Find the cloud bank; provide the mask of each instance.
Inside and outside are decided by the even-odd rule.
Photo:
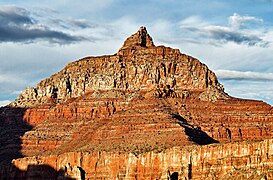
[[[273,81],[273,73],[269,73],[253,72],[249,71],[245,72],[240,71],[224,70],[216,70],[215,73],[216,73],[218,78],[224,80],[244,80],[261,81]]]
[[[181,30],[188,34],[192,37],[197,41],[217,45],[225,44],[230,42],[238,44],[243,44],[249,46],[254,46],[267,47],[270,42],[262,38],[265,30],[259,28],[258,24],[259,25],[263,23],[263,20],[252,16],[242,16],[236,13],[228,18],[229,23],[227,26],[213,25],[203,20],[197,16],[192,16],[187,18],[183,20],[179,23]]]
[[[249,23],[250,24],[252,25],[254,24],[255,26],[256,22],[258,24],[263,23],[263,19],[258,18],[251,16],[242,16],[236,13],[233,14],[233,15],[228,18],[229,20],[229,22],[230,26],[234,29],[238,29],[236,30],[247,27]]]
[[[45,25],[39,23],[39,20],[32,17],[30,12],[23,8],[18,7],[14,6],[0,6],[0,42],[13,42],[30,43],[36,41],[47,41],[51,43],[68,44],[80,41],[85,40],[85,38],[79,36],[75,36],[68,33],[52,29],[52,28]],[[70,21],[75,25],[83,27],[88,27],[84,21],[77,21],[73,20],[75,21]]]

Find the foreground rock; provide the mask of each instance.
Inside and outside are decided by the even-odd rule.
[[[71,63],[58,73],[42,81],[34,88],[29,88],[8,106],[0,109],[1,135],[0,161],[6,163],[0,167],[1,176],[5,179],[18,179],[45,178],[51,174],[52,178],[121,179],[154,179],[179,178],[198,179],[207,177],[209,179],[227,179],[231,177],[246,178],[272,178],[272,151],[273,113],[271,106],[261,101],[245,100],[231,97],[224,92],[224,88],[218,81],[214,73],[198,60],[182,53],[178,50],[162,46],[155,46],[145,27],[141,27],[138,32],[127,39],[117,54],[111,56],[89,57]],[[25,158],[14,160],[10,163],[11,159],[25,157]],[[219,145],[208,145],[217,143]]]
[[[37,168],[43,164],[45,164],[55,169],[55,173],[43,171],[45,177],[55,179],[61,179],[65,176],[77,179],[142,179],[227,179],[273,179],[273,169],[272,165],[273,159],[273,148],[272,146],[273,140],[265,140],[257,142],[247,142],[200,146],[174,147],[161,152],[151,151],[138,155],[134,153],[104,152],[71,152],[57,155],[23,158],[12,161],[15,167],[19,167],[20,171],[12,178],[22,178],[39,177],[41,168]],[[36,168],[33,168],[36,164]]]

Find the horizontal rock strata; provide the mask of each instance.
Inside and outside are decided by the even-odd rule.
[[[169,179],[173,178],[182,179],[221,179],[225,180],[230,179],[273,179],[273,169],[272,165],[273,159],[273,153],[272,140],[262,140],[264,141],[250,142],[232,143],[221,145],[191,146],[183,147],[174,147],[161,152],[150,151],[139,155],[134,153],[102,152],[71,152],[58,155],[31,157],[15,160],[11,163],[15,166],[9,168],[13,173],[13,178],[38,178],[40,171],[39,165],[43,164],[56,170],[54,174],[44,171],[44,176],[51,178],[57,178],[61,179],[63,174],[70,178],[81,179],[84,177],[87,179],[125,179],[129,180],[138,179]],[[20,170],[13,171],[17,166]],[[4,175],[3,171],[8,171],[8,169],[1,169]],[[60,172],[65,172],[61,175],[57,174]],[[38,166],[35,168],[32,166]]]

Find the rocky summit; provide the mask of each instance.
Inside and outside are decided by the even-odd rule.
[[[229,96],[217,79],[216,75],[204,64],[195,58],[182,53],[178,49],[162,46],[155,46],[145,27],[141,27],[136,33],[126,39],[123,45],[116,54],[96,57],[87,57],[68,64],[64,69],[39,83],[34,87],[28,88],[14,101],[7,106],[0,109],[0,179],[124,179],[128,180],[139,179],[267,179],[273,179],[273,111],[271,106],[261,101],[240,99]]]

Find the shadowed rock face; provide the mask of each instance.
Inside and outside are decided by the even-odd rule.
[[[127,39],[116,55],[109,56],[87,57],[68,64],[64,69],[39,83],[33,88],[28,88],[13,102],[8,106],[0,110],[0,121],[5,122],[0,129],[13,129],[1,134],[1,144],[5,144],[0,150],[0,160],[7,162],[13,158],[26,157],[21,159],[13,160],[11,164],[0,167],[0,172],[5,177],[24,177],[29,180],[45,168],[39,166],[29,168],[29,165],[44,165],[54,169],[53,176],[58,177],[59,172],[62,176],[76,179],[91,178],[99,178],[156,179],[179,179],[184,178],[197,179],[207,177],[229,178],[233,176],[244,177],[251,177],[251,169],[241,168],[245,165],[257,168],[252,177],[272,177],[266,171],[271,168],[272,154],[268,141],[260,140],[272,138],[273,126],[273,115],[271,106],[261,101],[237,99],[226,94],[223,87],[218,81],[214,73],[198,60],[182,53],[177,49],[161,46],[155,46],[145,27],[141,27],[138,31]],[[266,158],[266,168],[252,159],[247,157]],[[255,147],[262,149],[259,153],[252,149]],[[20,109],[20,116],[16,116],[16,109]],[[236,157],[232,158],[234,149],[236,149]],[[6,151],[10,147],[17,147],[10,151]],[[249,142],[256,139],[262,142]],[[21,123],[25,126],[14,126]],[[241,152],[239,146],[245,148]],[[208,144],[218,144],[215,147]],[[242,170],[231,168],[235,166]],[[213,157],[211,161],[208,157]]]

